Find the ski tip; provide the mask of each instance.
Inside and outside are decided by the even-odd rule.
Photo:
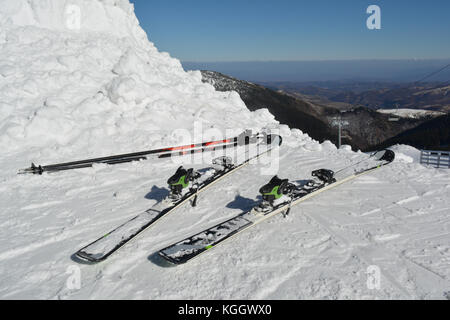
[[[391,163],[395,160],[396,156],[395,152],[389,149],[385,149],[384,152],[384,153],[380,159],[382,161],[386,161],[387,163]]]
[[[389,149],[385,149],[376,152],[371,155],[371,158],[373,158],[377,161],[384,161],[388,164],[394,161],[396,157],[396,156],[395,152]]]

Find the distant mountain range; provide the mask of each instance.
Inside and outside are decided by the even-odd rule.
[[[372,82],[376,81],[405,83],[418,81],[447,65],[450,64],[450,59],[402,59],[392,60],[386,59],[372,60],[340,60],[292,61],[250,61],[210,62],[193,62],[183,61],[183,67],[187,70],[213,70],[240,79],[256,83],[263,81],[270,82],[282,81],[291,82],[323,81],[344,82]],[[450,67],[434,74],[427,80],[432,81],[450,81]]]
[[[288,93],[306,100],[317,101],[330,104],[337,103],[350,108],[357,106],[363,106],[372,109],[392,109],[396,108],[405,109],[424,109],[447,112],[450,111],[450,83],[405,84],[376,82],[353,82],[338,81],[334,82],[314,82],[310,83],[280,82],[273,82],[263,83],[265,86]]]
[[[349,84],[342,83],[337,87],[322,88],[307,86],[304,92],[313,93],[314,95],[295,92],[285,82],[283,85],[271,83],[266,85],[270,87],[241,80],[213,71],[202,71],[203,81],[211,84],[219,91],[237,91],[248,107],[252,111],[266,107],[280,123],[288,125],[292,128],[297,128],[307,133],[313,138],[319,141],[330,140],[337,144],[337,129],[332,126],[332,120],[338,117],[349,123],[343,130],[343,143],[351,145],[355,149],[366,151],[372,150],[389,143],[394,144],[407,140],[409,145],[425,148],[443,148],[450,143],[445,126],[447,115],[436,119],[432,116],[425,116],[421,118],[404,118],[394,117],[395,121],[391,121],[393,116],[389,114],[383,114],[369,107],[358,104],[353,105],[354,99],[332,101],[330,97],[336,96],[340,91],[349,89]],[[375,105],[369,97],[377,97],[375,93],[363,95],[372,88],[381,93],[393,90],[398,98],[402,97],[406,102],[412,92],[417,95],[413,98],[422,101],[419,97],[436,97],[436,101],[441,101],[442,105],[435,104],[431,109],[445,110],[446,106],[447,89],[435,86],[431,86],[404,89],[400,88],[382,89],[387,84],[375,83],[371,84],[365,83],[358,86],[356,95],[364,96],[368,105]],[[428,141],[426,131],[437,126],[443,130],[434,130]]]
[[[333,137],[334,133],[332,129],[324,119],[328,115],[333,115],[338,112],[333,109],[329,109],[316,106],[304,101],[297,99],[285,94],[281,94],[275,91],[253,83],[236,79],[217,72],[209,71],[202,71],[203,81],[211,84],[219,91],[234,91],[238,92],[244,102],[251,111],[266,108],[272,113],[279,122],[286,124],[293,128],[298,128],[307,133],[317,140],[322,141]]]

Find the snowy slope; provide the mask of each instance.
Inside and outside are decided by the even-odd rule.
[[[140,28],[132,7],[127,0],[81,0],[77,1],[67,0],[2,0],[0,4],[0,44],[1,48],[0,65],[0,148],[8,152],[18,152],[25,163],[38,157],[45,162],[67,159],[78,153],[82,159],[89,156],[146,149],[153,146],[173,145],[179,140],[173,129],[186,129],[193,133],[194,124],[198,122],[206,129],[212,128],[240,130],[247,127],[262,127],[274,122],[272,116],[266,111],[251,113],[236,93],[217,93],[212,86],[202,83],[200,72],[185,72],[178,60],[172,58],[166,53],[161,53],[147,40],[145,32]],[[80,30],[67,29],[64,19],[67,6],[74,3],[80,6],[81,19]]]
[[[259,299],[349,299],[446,298],[450,289],[450,171],[424,168],[416,162],[417,150],[404,146],[395,146],[399,160],[390,166],[323,194],[294,208],[289,218],[276,217],[208,253],[192,263],[176,268],[162,268],[152,254],[171,243],[230,217],[248,208],[258,200],[256,191],[271,178],[260,173],[265,164],[251,165],[219,183],[201,197],[197,208],[184,207],[166,218],[104,263],[93,266],[77,264],[70,258],[78,249],[159,201],[167,194],[165,181],[178,168],[174,163],[162,160],[93,168],[41,176],[18,176],[15,171],[33,161],[45,163],[140,150],[183,142],[180,128],[191,134],[192,141],[200,141],[205,130],[213,128],[238,133],[244,128],[278,128],[268,111],[249,112],[236,92],[220,93],[202,82],[199,72],[184,72],[179,61],[157,51],[140,27],[129,2],[114,0],[0,0],[0,207],[0,298],[53,299],[172,299],[176,298]],[[345,148],[338,150],[328,142],[321,145],[299,131],[281,127],[280,132],[286,140],[280,151],[280,176],[296,180],[309,178],[311,170],[323,167],[337,169],[362,156]],[[82,20],[80,31],[67,29],[65,16],[69,4],[79,4]],[[367,269],[374,265],[381,269],[381,286],[378,291],[367,288]],[[80,270],[81,288],[69,285],[74,271]]]

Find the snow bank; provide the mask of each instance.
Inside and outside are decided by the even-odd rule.
[[[389,148],[389,149],[393,150],[396,154],[396,162],[413,163],[413,162],[418,163],[420,163],[420,159],[421,151],[413,147],[406,145],[396,145]]]
[[[349,145],[342,145],[340,149],[340,150],[349,151],[347,152],[352,152],[352,147]]]
[[[140,28],[138,21],[134,15],[133,5],[130,4],[128,0],[2,0],[2,5],[0,8],[0,16],[5,24],[17,26],[31,26],[61,31],[66,31],[71,30],[83,32],[91,31],[96,32],[109,33],[121,37],[133,35],[135,40],[139,40],[141,45],[147,45],[145,32]]]
[[[331,141],[327,140],[322,143],[322,147],[324,150],[333,151],[337,150],[336,144],[335,146]]]
[[[37,157],[44,162],[72,159],[75,153],[82,157],[132,151],[153,147],[180,143],[180,130],[191,135],[190,140],[202,140],[204,131],[215,128],[225,136],[226,129],[232,129],[234,135],[245,128],[257,130],[264,127],[276,127],[278,123],[268,111],[250,112],[236,92],[216,92],[211,85],[202,83],[200,72],[185,72],[180,62],[167,53],[159,52],[147,38],[134,13],[134,7],[126,0],[0,0],[0,148],[8,153],[26,153],[25,164]]]

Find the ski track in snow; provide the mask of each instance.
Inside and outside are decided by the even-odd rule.
[[[414,197],[410,197],[406,199],[396,202],[396,204],[401,205],[406,204],[413,201],[419,200],[421,198],[418,196],[412,196]]]
[[[62,203],[61,201],[55,201],[51,202],[37,204],[34,204],[26,206],[21,208],[21,210],[25,211],[28,210],[39,209],[50,206],[56,205]]]

